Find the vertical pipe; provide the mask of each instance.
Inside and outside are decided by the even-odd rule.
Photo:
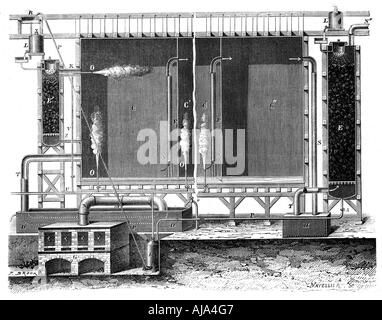
[[[233,59],[231,57],[225,58],[221,57],[223,56],[218,56],[214,58],[213,58],[210,64],[210,85],[211,115],[211,161],[212,175],[215,176],[216,172],[215,163],[214,165],[215,159],[215,123],[216,119],[215,112],[215,68],[217,63],[220,62]]]
[[[304,36],[305,28],[305,16],[303,13],[302,20],[302,32]]]
[[[222,18],[222,34],[221,32],[222,36],[224,36],[224,18],[225,20],[224,15],[223,13]]]
[[[142,13],[141,20],[141,29],[140,36],[143,37],[144,33],[143,29],[144,23],[144,16]]]
[[[207,191],[207,176],[206,169],[204,169],[204,190]]]
[[[311,96],[312,100],[311,105],[312,109],[311,116],[311,139],[312,161],[311,167],[312,169],[312,176],[311,187],[317,187],[317,105],[316,107],[317,99],[317,74],[316,69],[312,61],[311,85]],[[312,196],[312,214],[316,216],[318,212],[317,199],[318,196],[315,192]]]
[[[168,35],[168,15],[166,15],[166,38]]]
[[[172,77],[170,72],[170,68],[174,62],[184,61],[188,61],[188,58],[184,58],[180,59],[180,58],[176,56],[177,57],[171,57],[167,62],[166,66],[167,86],[167,140],[167,145],[168,151],[167,149],[168,171],[168,176],[171,177],[172,175],[172,168],[171,164],[172,160],[171,153],[171,133],[172,105]]]
[[[194,29],[193,31],[194,25],[194,14],[191,19],[191,36],[193,36],[193,35]]]
[[[154,240],[154,235],[155,237],[154,231],[155,227],[154,214],[154,194],[152,194],[151,199],[151,211],[152,227],[152,240]]]
[[[215,73],[211,71],[210,76],[210,95],[211,93],[210,99],[211,103],[210,107],[211,115],[211,164],[212,176],[215,176]]]
[[[19,19],[17,24],[18,30],[18,34],[22,34],[22,21],[20,20]]]
[[[168,89],[167,96],[167,122],[168,120],[167,126],[168,130],[167,131],[167,149],[168,169],[168,176],[171,177],[172,175],[171,168],[171,161],[172,163],[171,154],[171,130],[172,100],[172,79],[170,74],[168,74],[167,77],[167,91]]]
[[[184,164],[185,170],[185,174],[184,172],[185,178],[185,187],[187,191],[189,189],[188,182],[187,166],[187,162],[185,160],[185,166]]]
[[[316,61],[313,57],[309,56],[305,56],[301,58],[291,58],[288,60],[295,61],[308,61],[311,65],[311,103],[310,126],[310,147],[311,161],[310,184],[311,188],[317,188],[317,65]],[[312,194],[312,214],[316,216],[318,212],[317,203],[317,194]]]
[[[199,226],[199,215],[198,206],[197,202],[193,199],[192,200],[192,216],[195,217],[195,229],[198,230]]]
[[[236,15],[234,15],[234,24],[233,29],[234,27],[234,31],[233,35],[236,36]]]
[[[328,105],[327,101],[328,91],[328,51],[326,45],[322,50],[322,98],[323,96],[322,103],[322,145],[323,149],[322,158],[322,172],[323,186],[329,189],[328,174],[328,114]],[[329,201],[328,197],[324,197],[323,202],[323,212],[328,212],[329,208]]]
[[[153,19],[154,25],[154,37],[156,37],[156,16],[155,14]]]
[[[116,19],[116,32],[115,36],[118,37],[119,37],[119,17],[117,14]]]
[[[105,14],[104,19],[104,23],[103,27],[104,27],[103,37],[106,37],[106,17],[107,17]],[[81,37],[81,33],[80,31],[80,35]]]
[[[266,27],[265,16],[263,16],[263,36],[266,36],[266,30],[265,32]]]
[[[131,35],[131,17],[129,14],[128,23],[128,37],[132,36]]]
[[[79,218],[78,223],[79,226],[85,226],[89,225],[89,215],[87,214],[79,214]]]
[[[93,37],[94,33],[94,18],[92,14],[91,23],[91,37]]]
[[[176,95],[175,100],[176,105],[175,106],[175,114],[174,116],[177,122],[175,129],[179,129],[179,113],[180,108],[179,97],[179,61],[183,59],[181,59],[177,58],[177,62],[175,84]],[[176,40],[176,56],[179,57],[179,36]],[[172,175],[173,175],[175,170],[176,170],[175,166],[171,169],[172,171]],[[178,167],[178,171],[174,173],[179,176],[180,172]],[[180,33],[180,28],[179,30],[179,35]],[[180,122],[181,123],[182,123],[182,119]]]
[[[212,14],[210,14],[210,34],[212,37]]]
[[[24,212],[29,211],[29,197],[27,194],[23,194],[21,197],[21,212]],[[20,191],[24,193],[24,192],[28,192],[28,179],[26,178],[21,178],[21,180]]]

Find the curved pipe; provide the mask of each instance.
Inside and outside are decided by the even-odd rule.
[[[29,169],[30,163],[35,162],[60,162],[77,161],[75,162],[81,161],[81,154],[76,154],[72,155],[68,154],[66,155],[28,155],[23,158],[21,164],[21,180],[20,191],[24,193],[29,192]],[[29,194],[23,194],[21,197],[21,211],[24,212],[29,211]]]
[[[298,61],[296,62],[306,61],[310,62],[312,66],[312,73],[317,73],[317,63],[315,59],[313,57],[309,56],[305,56],[303,57],[289,58],[290,61]]]
[[[170,68],[172,65],[174,63],[178,61],[188,61],[188,58],[171,57],[167,62],[166,67],[166,76],[170,76]]]
[[[171,126],[172,104],[172,77],[170,73],[170,68],[175,62],[182,61],[188,61],[188,58],[180,58],[176,56],[177,57],[171,57],[167,62],[166,66],[167,88],[167,165],[170,169],[168,172],[168,176],[170,177],[172,176],[171,167]]]
[[[81,161],[81,154],[64,154],[60,155],[27,155],[22,159],[21,166],[21,178],[25,178],[28,179],[29,175],[29,167],[30,163],[35,162],[67,162],[72,160],[75,161]]]
[[[210,83],[211,88],[210,92],[211,114],[211,164],[214,172],[215,153],[215,132],[214,134],[215,128],[215,71],[217,63],[224,61],[231,61],[232,57],[225,58],[221,56],[217,56],[212,59],[210,65]],[[213,171],[213,177],[215,174]]]
[[[370,25],[368,21],[370,20],[366,20],[366,22],[362,24],[355,24],[351,25],[348,32],[349,36],[349,45],[354,45],[354,33],[356,30],[367,29],[368,31]]]
[[[24,63],[21,63],[20,65],[22,69],[22,70],[29,71],[37,71],[41,69],[37,68],[28,68],[24,67]]]
[[[294,199],[294,215],[296,216],[300,215],[300,199],[303,194],[305,194],[309,193],[315,195],[317,198],[317,194],[320,193],[325,193],[329,192],[329,189],[327,188],[311,187],[307,188],[303,188],[299,189],[295,192]]]
[[[153,197],[149,196],[133,197],[127,196],[123,196],[118,199],[115,197],[99,197],[91,196],[83,199],[80,204],[78,213],[79,215],[79,225],[84,226],[89,224],[89,214],[91,207],[98,205],[120,206],[121,205],[151,205],[153,201],[153,203],[159,211],[167,211],[167,203],[162,198],[155,196]]]
[[[210,67],[210,73],[214,73],[215,71],[216,64],[221,61],[231,61],[232,59],[232,57],[228,57],[226,58],[221,56],[217,56],[215,57],[211,60]]]

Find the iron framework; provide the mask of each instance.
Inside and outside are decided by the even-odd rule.
[[[63,71],[61,77],[69,77],[71,82],[72,108],[71,137],[68,141],[64,135],[63,79],[60,78],[61,109],[61,137],[62,141],[58,147],[53,148],[57,154],[67,154],[64,144],[71,144],[70,155],[81,154],[81,108],[80,104],[81,90],[78,76],[73,75],[73,71],[79,71],[80,61],[80,38],[87,38],[195,37],[245,37],[300,36],[303,40],[303,56],[309,56],[309,40],[313,37],[340,37],[349,35],[346,30],[328,31],[310,29],[310,23],[315,19],[328,18],[329,11],[282,11],[276,12],[175,13],[113,14],[49,14],[45,16],[55,31],[63,27],[65,32],[52,33],[55,39],[74,39],[76,48],[76,67],[67,72]],[[113,195],[112,185],[113,183],[121,195],[137,194],[158,195],[163,198],[171,194],[175,195],[186,204],[195,193],[190,185],[194,182],[191,178],[188,185],[183,183],[182,178],[176,179],[172,178],[152,180],[138,179],[117,179],[112,183],[106,180],[97,185],[94,181],[80,179],[80,163],[73,160],[71,164],[71,188],[65,187],[65,167],[63,162],[59,162],[60,168],[54,172],[45,170],[41,161],[39,165],[39,186],[37,192],[14,193],[20,195],[37,195],[40,209],[48,200],[48,196],[55,195],[54,200],[60,203],[61,208],[65,208],[65,197],[70,196],[77,196],[77,204],[86,195],[100,194],[105,195]],[[242,179],[242,181],[209,179],[206,186],[199,185],[198,198],[218,198],[229,211],[229,217],[235,217],[235,211],[245,198],[253,198],[262,208],[266,217],[272,219],[271,209],[283,197],[292,200],[295,190],[309,185],[309,113],[310,98],[309,81],[309,65],[304,61],[304,179],[280,179],[259,181]],[[356,104],[357,116],[357,198],[355,203],[351,201],[346,201],[357,213],[358,218],[362,218],[361,187],[361,163],[360,88],[360,47],[356,51],[357,67],[357,100]],[[10,15],[9,20],[16,24],[17,30],[8,37],[13,40],[24,40],[29,38],[34,26],[39,26],[43,31],[43,20],[32,13],[28,15]],[[323,103],[323,186],[328,187],[327,173],[328,169],[327,140],[327,101],[326,54],[323,50]],[[370,11],[344,11],[344,17],[357,18],[370,18]],[[323,212],[329,212],[339,201],[324,197]],[[38,153],[45,154],[49,149],[41,143],[41,119],[39,117],[39,138]],[[357,30],[355,36],[369,36],[369,30]],[[51,39],[51,33],[43,33],[45,39]],[[43,180],[48,184],[48,189],[43,190]],[[56,182],[61,184],[59,190],[55,186]],[[302,197],[302,205],[305,209],[305,199]],[[48,179],[48,174],[54,174],[55,177]],[[39,110],[41,110],[41,101],[39,97]],[[58,21],[61,25],[56,27]]]

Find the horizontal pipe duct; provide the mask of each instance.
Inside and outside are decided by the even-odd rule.
[[[167,211],[167,203],[161,198],[156,196],[152,197],[150,196],[134,197],[124,196],[118,199],[115,197],[101,197],[89,196],[91,197],[84,198],[80,204],[78,213],[79,215],[79,225],[83,226],[89,224],[89,213],[91,208],[98,205],[103,206],[118,206],[122,205],[137,206],[147,205],[151,206],[153,205],[156,210],[163,211]]]

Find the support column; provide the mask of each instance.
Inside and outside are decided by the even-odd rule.
[[[269,196],[266,196],[264,200],[264,204],[265,216],[270,218],[270,211],[271,207],[270,198]],[[271,226],[271,220],[265,220],[264,223],[265,226]],[[270,189],[268,188],[266,188],[265,191],[267,193],[269,193]]]
[[[229,200],[229,217],[231,218],[235,218],[235,210],[236,208],[235,197],[230,197]],[[234,220],[230,220],[229,223],[230,226],[236,226],[236,221]],[[234,189],[230,189],[230,193],[233,193],[234,191]]]

